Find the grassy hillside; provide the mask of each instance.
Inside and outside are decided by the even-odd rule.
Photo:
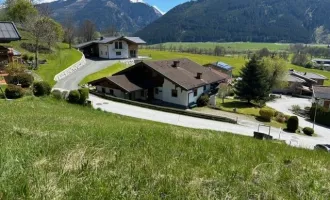
[[[89,75],[83,79],[80,83],[81,84],[85,84],[91,81],[99,79],[105,77],[110,76],[115,73],[120,71],[126,68],[126,65],[122,63],[119,63],[112,65],[102,70],[95,73]]]
[[[203,65],[204,64],[220,61],[224,62],[234,67],[233,74],[236,76],[238,76],[242,67],[244,66],[246,61],[247,61],[244,57],[240,56],[224,57],[195,54],[186,53],[172,52],[162,51],[150,50],[146,50],[144,49],[139,51],[140,55],[148,56],[152,57],[153,60],[161,60],[170,59],[181,58],[183,57],[188,58],[198,63]],[[330,79],[330,72],[328,71],[319,70],[315,69],[309,69],[291,64],[292,63],[288,63],[288,66],[287,64],[288,69],[294,69],[298,71],[307,72],[312,72],[324,75]],[[324,82],[326,85],[330,85],[330,80],[328,80]]]
[[[42,79],[54,85],[55,81],[53,80],[55,75],[73,64],[81,59],[81,53],[74,49],[69,49],[67,44],[59,43],[57,48],[53,48],[53,53],[49,54],[40,54],[38,59],[42,60],[46,59],[48,63],[40,65],[39,64],[39,68],[36,72]],[[12,47],[17,50],[23,54],[26,54],[30,56],[34,56],[34,53],[28,51],[24,49],[20,46],[22,42],[28,43],[32,43],[31,37],[29,33],[25,31],[19,30],[19,32],[22,36],[22,40],[9,43],[1,44],[2,45]]]
[[[167,125],[110,114],[46,98],[35,98],[30,97],[17,101],[0,101],[1,110],[0,115],[1,119],[0,144],[0,199],[104,199],[108,198],[117,199],[217,199],[225,197],[232,199],[329,199],[330,195],[329,179],[330,161],[327,153],[294,148],[281,144],[256,140],[252,138],[217,132],[184,128]]]

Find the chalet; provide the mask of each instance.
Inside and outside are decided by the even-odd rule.
[[[184,107],[189,107],[192,105],[196,104],[197,99],[204,93],[208,93],[214,89],[222,82],[226,82],[226,76],[222,73],[217,72],[211,68],[204,67],[188,59],[180,59],[176,60],[154,61],[146,61],[140,62],[135,65],[125,69],[109,77],[105,77],[88,83],[96,87],[97,91],[103,93],[121,98],[133,100],[151,101],[155,100]]]
[[[299,72],[292,69],[291,69],[285,76],[283,81],[287,83],[287,87],[279,89],[274,89],[273,92],[278,93],[290,94],[308,96],[312,96],[313,91],[312,88],[314,86],[320,86],[324,85],[324,81],[329,79],[328,78],[322,75],[314,73],[306,72]]]
[[[321,106],[328,110],[330,109],[330,87],[328,86],[313,86],[313,95],[314,103],[316,99],[317,100],[316,102]]]
[[[138,56],[138,49],[139,45],[142,45],[147,43],[138,37],[126,37],[120,36],[122,37],[102,37],[99,39],[76,45],[75,47],[84,53],[86,57],[97,57],[105,59],[120,59],[137,58]]]
[[[211,63],[203,65],[206,67],[211,67],[211,68],[227,75],[228,76],[228,80],[232,79],[232,75],[233,67],[223,62],[214,62],[216,63]]]
[[[318,68],[322,68],[321,67],[325,70],[326,70],[330,71],[330,59],[322,59],[316,58],[312,60],[312,62],[314,66],[314,67]]]

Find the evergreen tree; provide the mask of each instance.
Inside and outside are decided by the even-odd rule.
[[[253,100],[258,101],[263,100],[268,97],[270,92],[269,87],[268,77],[265,70],[264,69],[261,62],[255,57],[257,56],[253,56],[251,60],[247,62],[245,66],[242,70],[240,74],[242,80],[238,81],[236,85],[235,86],[236,95],[242,99],[246,99],[250,104],[251,100]]]

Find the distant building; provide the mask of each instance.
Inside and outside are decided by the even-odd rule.
[[[330,71],[330,59],[323,59],[315,58],[317,59],[313,59],[312,62],[314,66],[315,67],[319,68],[321,67],[325,70]]]
[[[206,67],[211,67],[213,69],[223,73],[227,75],[228,76],[228,80],[232,79],[232,75],[233,67],[223,62],[214,62],[216,63],[211,63],[203,65]]]
[[[157,101],[175,105],[182,107],[189,107],[196,104],[198,98],[203,94],[215,90],[219,83],[226,81],[226,75],[210,68],[204,67],[188,59],[179,59],[175,60],[155,61],[144,61],[121,71],[109,77],[105,77],[88,83],[95,86],[98,92],[121,98],[132,100],[139,100],[151,102]]]
[[[330,87],[328,86],[313,86],[313,101],[315,102],[316,98],[317,100],[316,102],[321,106],[328,110],[330,109]]]
[[[99,39],[76,45],[75,48],[79,49],[80,50],[84,53],[86,57],[97,57],[107,59],[121,59],[136,58],[138,57],[138,53],[139,45],[145,44],[147,43],[140,38],[138,37],[126,37],[120,36],[122,37],[102,37]]]
[[[293,70],[289,70],[283,81],[288,85],[286,87],[274,89],[273,92],[278,93],[291,94],[295,95],[312,96],[313,91],[312,88],[314,86],[323,86],[325,80],[328,80],[328,78],[322,75],[314,73],[306,72],[300,72]]]

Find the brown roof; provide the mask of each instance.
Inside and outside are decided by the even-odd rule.
[[[328,86],[313,86],[313,90],[314,96],[315,98],[324,99],[330,99],[330,87]]]
[[[148,66],[164,76],[165,77],[170,80],[187,90],[188,90],[208,84],[222,81],[227,77],[223,74],[217,73],[213,70],[209,68],[200,65],[188,59],[184,58],[182,59],[169,60],[161,61],[145,61],[144,64]],[[202,73],[202,78],[200,79],[196,78],[198,73]],[[175,61],[179,61],[177,68],[173,65]]]
[[[113,76],[107,77],[107,79],[117,85],[124,90],[128,92],[137,91],[137,90],[141,90],[142,88],[132,82],[128,79],[126,75],[115,75],[117,76]]]

